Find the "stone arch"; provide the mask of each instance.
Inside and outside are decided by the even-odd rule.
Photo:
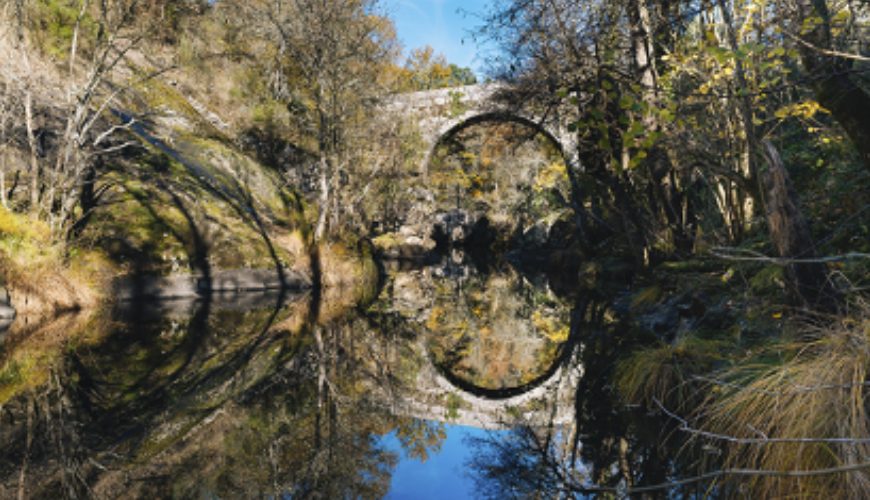
[[[501,404],[523,397],[529,398],[528,394],[535,394],[551,386],[553,382],[560,379],[561,373],[565,367],[570,366],[570,362],[578,347],[576,342],[569,338],[559,347],[559,351],[552,364],[538,376],[528,382],[518,386],[499,389],[491,389],[475,385],[453,374],[445,367],[441,366],[429,355],[429,361],[435,370],[440,385],[444,388],[448,387],[464,396],[479,398],[501,402]]]
[[[569,339],[562,347],[562,351],[554,362],[543,374],[532,381],[517,387],[499,390],[495,390],[478,387],[446,374],[429,356],[428,366],[432,372],[431,376],[438,388],[459,397],[473,415],[499,414],[510,408],[521,408],[530,402],[555,395],[558,400],[563,397],[566,390],[571,391],[583,375],[583,368],[579,361],[582,345]],[[572,405],[566,414],[556,415],[555,423],[567,423],[573,419]]]
[[[566,145],[564,138],[560,138],[560,133],[552,131],[538,120],[514,112],[501,110],[487,111],[473,110],[445,123],[436,133],[428,146],[423,162],[423,171],[428,172],[432,157],[439,147],[462,130],[475,125],[487,123],[515,123],[529,128],[541,134],[556,147],[561,156],[570,168],[573,162],[570,150]]]

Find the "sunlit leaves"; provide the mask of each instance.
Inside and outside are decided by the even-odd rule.
[[[774,113],[777,118],[781,119],[785,119],[789,117],[794,117],[806,119],[811,119],[818,113],[824,113],[829,114],[829,111],[824,108],[815,100],[804,100],[806,101],[788,104],[781,107]]]
[[[477,80],[471,69],[457,66],[448,62],[443,54],[436,54],[431,45],[413,50],[405,63],[403,67],[396,67],[397,77],[396,84],[397,90],[405,91],[414,90],[424,90],[474,84]]]
[[[564,342],[568,339],[570,332],[570,328],[569,323],[562,318],[545,314],[542,310],[538,310],[532,313],[531,320],[536,329],[544,336],[551,341],[555,343],[560,343]]]
[[[539,172],[533,185],[533,189],[537,192],[541,192],[547,190],[555,188],[561,183],[568,183],[568,174],[566,166],[563,162],[559,161],[550,163]]]

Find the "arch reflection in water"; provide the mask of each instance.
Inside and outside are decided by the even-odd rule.
[[[577,381],[566,344],[546,338],[528,342],[533,355],[520,355],[514,369],[493,382],[494,392],[530,388],[526,400],[467,392],[437,369],[432,333],[426,329],[434,308],[450,307],[446,296],[428,295],[427,289],[449,286],[435,268],[392,274],[377,301],[364,308],[339,310],[328,303],[313,304],[310,297],[243,296],[122,308],[75,324],[84,332],[76,342],[61,349],[43,377],[9,387],[0,423],[0,498],[17,497],[20,485],[25,497],[221,497],[282,495],[377,498],[390,492],[391,474],[400,460],[419,460],[437,453],[456,424],[487,428],[507,428],[512,419],[543,418],[556,406],[572,409],[570,386]],[[554,310],[547,318],[560,319],[563,303],[546,291],[534,290],[516,274],[485,276],[469,270],[464,287],[490,306],[481,310],[480,325],[506,323],[547,302]],[[9,345],[0,361],[5,368],[26,345]],[[455,303],[457,317],[469,314],[468,304]],[[478,348],[506,349],[504,343],[481,343]],[[381,438],[388,435],[397,436],[400,450]],[[468,364],[457,363],[457,373],[466,376]],[[483,288],[506,286],[496,292]]]

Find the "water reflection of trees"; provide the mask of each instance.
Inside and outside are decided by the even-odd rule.
[[[125,322],[94,322],[110,329],[103,341],[69,350],[40,389],[18,396],[4,405],[0,437],[5,444],[0,462],[0,497],[37,497],[244,497],[288,494],[294,498],[381,497],[386,493],[397,457],[380,443],[380,436],[394,431],[411,454],[424,457],[444,440],[444,428],[389,415],[379,394],[398,390],[416,369],[403,358],[402,331],[387,334],[375,329],[381,320],[354,314],[319,324],[319,308],[304,300],[278,306],[249,309],[228,308],[207,301],[184,308],[143,310],[123,314]]]
[[[575,391],[575,421],[567,426],[519,426],[506,435],[492,436],[474,441],[475,454],[470,464],[477,482],[478,491],[483,497],[504,498],[507,491],[514,498],[611,495],[620,496],[637,493],[654,498],[675,495],[682,497],[699,497],[717,492],[710,481],[694,481],[685,485],[671,484],[677,478],[695,477],[699,471],[709,470],[719,457],[687,446],[666,420],[641,408],[627,405],[617,392],[614,380],[614,371],[618,357],[643,340],[643,333],[634,330],[614,312],[608,300],[585,297],[580,299],[572,321],[572,333],[583,346],[579,360],[585,372]]]
[[[533,286],[514,270],[505,267],[500,273],[484,274],[471,273],[458,288],[454,280],[434,278],[434,297],[426,319],[427,346],[435,364],[452,378],[483,389],[499,390],[526,385],[545,374],[554,363],[560,352],[561,346],[568,340],[570,308],[547,288]]]

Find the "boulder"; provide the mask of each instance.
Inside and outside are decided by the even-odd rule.
[[[16,316],[16,310],[10,306],[6,305],[0,304],[0,320],[13,320]]]
[[[16,316],[16,311],[11,304],[11,296],[5,287],[0,287],[0,323],[7,321],[11,322]]]
[[[209,277],[194,275],[172,276],[134,276],[118,279],[114,284],[114,297],[119,301],[139,299],[175,299],[192,298],[213,293],[279,290],[304,290],[311,287],[311,282],[306,276],[291,270],[284,269],[283,281],[274,269],[240,269],[218,271]]]
[[[372,242],[380,255],[388,259],[405,260],[424,260],[430,256],[431,252],[435,249],[436,245],[435,241],[421,232],[417,232],[412,228],[404,225],[398,232],[392,233],[385,233],[373,239]]]

